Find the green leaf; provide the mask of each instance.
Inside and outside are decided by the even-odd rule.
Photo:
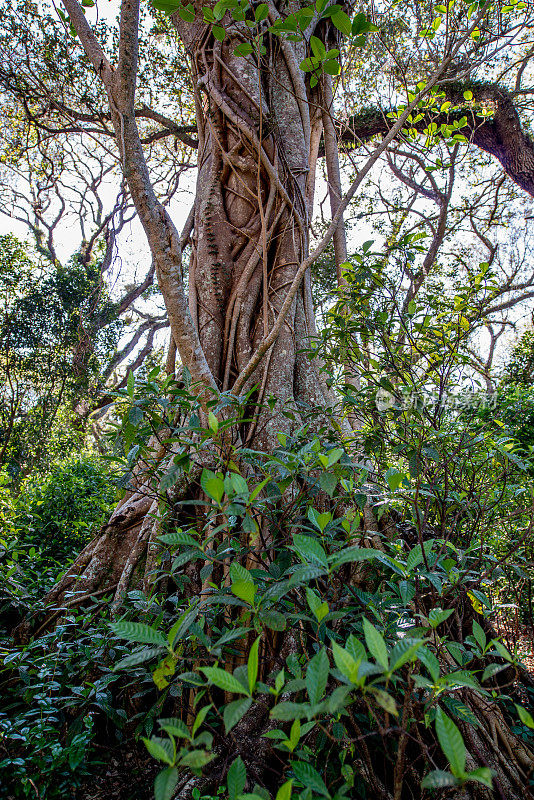
[[[366,658],[366,653],[364,645],[352,634],[350,634],[346,642],[346,649],[355,660],[359,662]]]
[[[194,8],[190,2],[186,7],[181,7],[178,12],[181,19],[187,22],[193,22],[195,19],[195,15]]]
[[[285,682],[285,670],[283,669],[278,672],[278,673],[275,680],[275,690],[277,693],[280,692]]]
[[[320,38],[312,35],[310,38],[310,44],[313,55],[318,59],[322,60],[326,55],[326,48],[323,42]]]
[[[332,498],[338,482],[338,480],[336,476],[330,472],[323,472],[319,477],[319,485],[322,491],[326,493]],[[330,62],[325,62],[325,72],[326,70],[326,64]]]
[[[326,567],[327,565],[327,556],[324,549],[318,540],[311,537],[300,534],[294,534],[293,538],[294,548],[303,561],[307,561],[313,563]]]
[[[391,467],[385,472],[385,477],[389,487],[390,491],[393,492],[400,487],[402,483],[406,477],[406,473],[400,471],[393,467]]]
[[[335,663],[340,672],[352,682],[357,684],[358,680],[358,667],[361,660],[355,660],[350,653],[335,642],[332,642],[332,650]]]
[[[487,642],[486,634],[480,624],[475,620],[473,622],[473,634],[475,638],[481,649],[481,651],[485,649]]]
[[[288,780],[280,787],[277,793],[275,800],[290,800],[292,791],[292,786],[293,780]]]
[[[331,59],[323,62],[323,69],[326,74],[333,76],[337,76],[340,71],[340,64],[335,60]]]
[[[193,769],[200,769],[215,758],[215,755],[204,750],[192,750],[180,759],[179,765],[189,767]]]
[[[329,662],[325,647],[309,661],[305,679],[307,691],[312,705],[319,703],[323,697],[327,684],[329,672]]]
[[[114,665],[113,669],[116,670],[131,667],[145,662],[157,656],[161,656],[163,651],[161,646],[155,647],[146,647],[123,658],[118,663]]]
[[[467,773],[468,779],[473,780],[486,786],[487,788],[492,789],[493,785],[492,780],[492,772],[489,768],[485,767],[481,767]]]
[[[380,689],[372,688],[372,694],[376,702],[388,713],[395,716],[398,716],[398,712],[395,700],[390,694]]]
[[[473,92],[469,90],[465,90],[463,94],[465,100],[470,101],[473,99]]]
[[[363,548],[356,546],[344,549],[336,553],[330,557],[331,565],[334,569],[346,563],[353,562],[360,562],[375,559],[381,552],[372,548]]]
[[[330,512],[322,513],[317,512],[314,508],[310,507],[308,510],[308,519],[323,533],[327,525],[332,519],[332,515]]]
[[[229,692],[241,694],[248,694],[248,693],[244,686],[230,673],[223,669],[216,667],[205,667],[200,669],[205,674],[209,681],[219,688]]]
[[[172,14],[181,8],[181,0],[151,0],[151,4],[155,9],[163,12],[168,15]]]
[[[201,486],[205,493],[219,505],[224,495],[224,480],[209,469],[204,468],[201,477]],[[212,29],[214,30],[216,26]]]
[[[315,564],[303,564],[296,567],[293,571],[293,573],[287,584],[287,588],[289,589],[295,586],[299,586],[317,578],[325,574],[325,570],[317,565]]]
[[[254,15],[256,22],[260,22],[268,18],[269,9],[268,4],[262,3],[256,7]]]
[[[174,767],[170,767],[160,772],[155,779],[154,788],[154,792],[155,800],[171,800],[178,781],[178,770]]]
[[[374,24],[370,23],[363,12],[359,12],[361,13],[356,14],[353,20],[352,25],[352,35],[355,36],[371,32],[375,32],[379,30]]]
[[[258,672],[259,646],[261,637],[258,637],[251,647],[248,659],[247,669],[249,690],[252,695],[252,693],[256,684]]]
[[[137,426],[143,421],[144,415],[142,409],[137,406],[133,406],[129,411],[128,420],[132,425]]]
[[[418,652],[418,659],[422,662],[429,672],[434,682],[438,681],[440,673],[440,665],[438,660],[434,654],[427,647],[423,646]]]
[[[453,609],[442,610],[441,608],[434,608],[429,611],[428,617],[431,627],[435,629],[453,614]]]
[[[499,656],[500,656],[504,659],[509,662],[513,662],[513,659],[507,648],[503,645],[501,641],[497,640],[492,640],[492,644],[495,648]]]
[[[471,709],[459,700],[459,698],[453,695],[446,696],[442,696],[442,701],[447,710],[456,718],[468,723],[476,728],[480,727],[480,724],[476,716]]]
[[[270,713],[271,718],[282,720],[291,720],[299,718],[300,719],[307,717],[310,709],[309,704],[284,701],[274,706]]]
[[[171,654],[169,654],[162,659],[153,673],[152,677],[155,684],[159,689],[165,689],[169,684],[169,677],[174,675],[176,667],[176,658]]]
[[[344,450],[341,448],[334,448],[328,452],[328,466],[332,466],[340,460],[344,453]],[[339,55],[339,51],[331,51],[326,54],[331,56],[335,54]]]
[[[232,487],[234,491],[237,495],[243,495],[248,496],[249,493],[247,481],[245,479],[241,474],[235,472],[231,472],[229,476]]]
[[[443,676],[443,679],[448,685],[456,687],[461,686],[466,686],[475,690],[480,691],[480,686],[474,674],[466,670],[458,670]]]
[[[325,797],[330,797],[327,787],[319,774],[309,763],[303,762],[292,762],[292,768],[296,778],[303,784],[305,788],[309,787],[313,791]]]
[[[212,706],[211,703],[202,708],[197,714],[191,730],[192,737],[194,737],[196,733],[204,721],[207,714]]]
[[[238,795],[242,793],[245,787],[246,781],[246,769],[243,761],[239,755],[233,762],[230,767],[227,774],[227,786],[228,788],[229,800],[237,800]]]
[[[420,544],[418,544],[411,550],[408,556],[406,564],[406,568],[408,572],[412,572],[414,568],[423,562],[424,558],[422,548]]]
[[[453,773],[458,777],[463,776],[465,771],[466,755],[466,749],[460,731],[452,720],[438,707],[436,711],[436,715],[435,724],[437,736],[442,750],[449,762]]]
[[[181,738],[190,739],[190,733],[187,727],[183,721],[177,718],[160,718],[158,723],[166,733]]]
[[[307,587],[306,591],[306,595],[309,607],[319,622],[328,614],[329,608],[327,603],[322,601],[318,594],[313,590]]]
[[[173,760],[170,754],[163,745],[163,739],[156,737],[152,737],[151,739],[143,738],[146,747],[152,757],[156,759],[172,766]]]
[[[208,417],[208,426],[213,433],[217,434],[219,427],[219,422],[217,418],[213,412],[209,410]]]
[[[254,606],[256,587],[250,580],[244,580],[240,579],[232,583],[231,588],[232,593],[237,597],[252,606]]]
[[[119,637],[128,641],[146,644],[155,644],[163,647],[167,647],[167,641],[163,634],[151,627],[145,624],[126,621],[120,621],[122,622],[110,623],[111,630]]]
[[[226,734],[239,722],[249,709],[252,703],[252,698],[242,698],[244,699],[239,699],[230,703],[225,706],[223,714],[223,718]]]
[[[352,25],[350,20],[348,16],[344,11],[340,10],[331,16],[331,20],[335,26],[343,35],[348,36],[352,33]]]
[[[189,545],[196,548],[200,547],[198,543],[191,535],[179,530],[171,533],[158,536],[159,540],[167,544],[174,545]]]
[[[423,644],[423,641],[407,637],[405,637],[397,642],[390,653],[391,671],[395,671],[409,661],[413,661],[417,657],[417,653]]]
[[[272,630],[279,631],[285,630],[287,623],[287,621],[283,614],[274,610],[261,610],[258,616],[259,621],[268,628]]]
[[[388,669],[388,653],[386,644],[384,638],[376,628],[364,616],[363,623],[364,633],[367,646],[370,652],[378,663],[386,670]]]
[[[228,4],[223,0],[219,0],[215,4],[213,8],[213,14],[214,18],[218,21],[222,20],[228,8]]]
[[[248,42],[244,42],[236,47],[234,51],[234,55],[243,57],[249,55],[254,52],[254,47]]]
[[[521,706],[516,704],[515,707],[520,719],[523,724],[529,728],[534,729],[534,718],[526,709]]]
[[[170,647],[173,648],[178,640],[184,637],[197,617],[199,612],[197,607],[184,612],[172,627],[169,632],[167,637]]]
[[[232,581],[242,580],[254,583],[254,580],[250,572],[243,566],[236,561],[233,561],[230,566],[229,571],[230,577]]]
[[[293,752],[299,742],[301,735],[301,724],[299,719],[296,719],[291,726],[289,740],[286,740],[285,744],[290,751]]]
[[[213,25],[212,28],[212,33],[215,39],[219,41],[224,41],[225,37],[226,37],[226,33],[224,28],[220,26]]]

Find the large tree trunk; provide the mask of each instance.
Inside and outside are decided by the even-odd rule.
[[[253,58],[234,56],[234,49],[244,41],[236,22],[222,43],[214,39],[207,26],[187,24],[175,18],[176,26],[191,57],[199,133],[198,174],[192,256],[189,275],[189,304],[210,369],[220,389],[232,391],[238,378],[278,316],[293,279],[308,250],[308,224],[311,211],[319,121],[314,121],[313,140],[306,86],[297,65],[305,53],[296,53],[297,46],[273,41],[260,67]],[[315,332],[309,279],[297,293],[276,341],[239,391],[258,384],[257,401],[274,394],[280,407],[285,402],[301,401],[314,404],[325,401],[310,362],[296,355],[309,344],[309,336]],[[274,430],[282,430],[287,423],[276,413],[268,420],[259,420],[255,440],[260,447],[270,447]],[[251,429],[242,433],[251,440]]]
[[[306,44],[268,39],[267,52],[260,59],[234,56],[234,49],[244,41],[239,23],[228,23],[225,41],[215,40],[208,25],[184,23],[176,14],[173,20],[191,60],[199,136],[197,185],[189,276],[189,311],[216,390],[243,394],[256,386],[250,407],[259,406],[267,397],[277,398],[274,407],[265,405],[236,433],[243,443],[269,453],[277,444],[277,434],[298,423],[299,409],[326,405],[329,395],[315,363],[304,354],[315,331],[310,278],[306,275],[292,301],[277,338],[251,371],[250,361],[277,321],[298,269],[308,253],[317,154],[322,132],[321,94],[319,85],[311,96],[299,64],[305,56]],[[93,592],[114,592],[114,610],[118,609],[129,585],[143,573],[146,577],[155,564],[146,556],[159,531],[157,492],[151,475],[140,469],[134,484],[98,537],[88,546],[47,598],[49,603],[76,604]],[[161,288],[171,320],[180,276],[178,268],[171,275],[158,264]],[[281,412],[288,406],[296,413],[296,423]],[[169,458],[161,449],[154,462]]]

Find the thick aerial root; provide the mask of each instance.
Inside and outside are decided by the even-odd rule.
[[[478,727],[465,723],[459,723],[468,751],[467,768],[472,770],[480,766],[488,766],[494,773],[494,787],[493,794],[488,790],[480,789],[480,796],[488,798],[493,796],[503,798],[526,797],[532,796],[528,788],[529,780],[534,771],[534,754],[510,729],[499,706],[492,701],[471,692],[465,699],[478,721]]]

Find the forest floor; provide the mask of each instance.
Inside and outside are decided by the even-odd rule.
[[[73,800],[153,800],[154,794],[154,780],[161,767],[149,754],[144,744],[140,741],[137,747],[132,743],[124,749],[102,745],[96,745],[102,759],[102,764],[74,793]]]

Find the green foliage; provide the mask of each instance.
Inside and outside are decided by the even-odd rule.
[[[534,381],[534,331],[528,329],[519,339],[515,344],[509,356],[504,372],[504,380],[506,384],[511,383],[516,386],[531,387]]]
[[[44,469],[51,461],[83,447],[84,429],[72,408],[86,396],[91,381],[97,380],[102,355],[114,344],[118,332],[113,307],[99,285],[101,278],[97,263],[83,263],[75,255],[66,266],[51,264],[39,258],[10,234],[0,237],[0,289],[2,320],[0,327],[0,382],[3,388],[0,394],[0,462],[13,478],[19,482],[34,469]]]
[[[123,444],[127,480],[134,458],[144,457],[151,432],[170,429],[166,445],[174,444],[172,463],[159,470],[160,512],[164,521],[159,577],[166,576],[176,588],[170,599],[176,611],[148,614],[144,622],[124,620],[111,625],[115,634],[139,645],[116,669],[146,663],[160,692],[183,699],[183,713],[159,720],[159,731],[145,743],[163,769],[156,783],[156,797],[166,797],[184,772],[200,773],[221,752],[223,732],[237,737],[266,704],[271,722],[263,735],[284,761],[280,776],[284,796],[343,797],[364,786],[349,766],[359,735],[373,737],[374,759],[392,772],[399,734],[415,735],[416,719],[434,734],[433,759],[441,769],[428,768],[424,787],[454,786],[473,781],[491,786],[491,772],[483,766],[466,772],[466,744],[460,727],[479,724],[469,705],[457,699],[462,691],[496,701],[528,730],[527,714],[510,709],[496,690],[495,675],[520,659],[485,631],[496,606],[502,571],[486,537],[505,521],[494,500],[501,495],[520,510],[529,489],[523,462],[493,422],[482,429],[466,425],[464,410],[437,403],[403,408],[401,387],[388,376],[387,388],[395,401],[381,414],[372,403],[393,352],[401,377],[414,385],[418,369],[427,376],[427,392],[443,371],[464,368],[460,345],[466,332],[462,320],[470,296],[429,326],[412,306],[401,320],[405,339],[393,350],[394,326],[372,326],[373,318],[365,306],[366,331],[387,332],[389,349],[374,347],[378,363],[366,372],[357,401],[350,386],[342,394],[347,414],[363,408],[359,442],[368,459],[355,458],[346,439],[318,417],[279,436],[279,447],[267,454],[224,439],[248,409],[226,396],[209,402],[208,427],[201,426],[198,401],[183,384],[152,374],[146,383],[132,384],[123,393],[124,408],[116,439]],[[171,494],[186,476],[202,490],[188,523],[187,501],[177,525]],[[222,796],[232,798],[243,792],[249,768],[244,755],[231,764]],[[298,629],[291,653],[278,659],[271,643],[277,631]],[[363,531],[363,515],[371,502],[382,525],[370,540]],[[422,366],[406,356],[414,336],[427,361]],[[471,613],[472,635],[459,637],[456,618]],[[450,342],[443,358],[436,358],[435,337]],[[196,698],[195,717],[185,712],[193,690]],[[265,786],[255,786],[250,796],[267,797]],[[394,519],[405,535],[387,533]],[[297,408],[283,411],[291,421],[299,419]],[[401,713],[408,695],[412,701],[410,715]],[[198,561],[201,584],[190,578]],[[260,544],[259,531],[277,550]],[[374,489],[368,483],[372,468]]]
[[[414,302],[399,311],[378,266],[369,270],[370,252],[347,271],[348,286],[328,317],[321,353],[330,367],[330,349],[343,352],[347,364],[364,364],[357,392],[352,383],[340,385],[341,416],[286,405],[281,412],[290,424],[271,453],[244,446],[233,434],[257,410],[251,396],[240,401],[224,394],[209,401],[205,418],[186,374],[180,382],[154,368],[143,381],[132,378],[118,395],[114,461],[123,469],[122,485],[128,489],[136,462],[151,459],[150,440],[155,433],[170,456],[153,467],[162,527],[152,585],[169,584],[170,594],[131,592],[122,618],[103,629],[84,621],[92,640],[70,641],[67,628],[86,619],[67,618],[64,645],[51,650],[47,636],[4,656],[8,694],[4,740],[18,752],[2,762],[17,781],[19,797],[29,796],[29,779],[37,770],[48,793],[81,779],[90,762],[96,722],[86,723],[88,709],[101,710],[118,726],[126,717],[115,699],[120,687],[133,680],[152,701],[151,715],[137,719],[137,732],[161,768],[155,783],[156,800],[170,799],[183,774],[203,775],[212,761],[217,771],[230,741],[238,741],[255,719],[269,718],[257,734],[280,760],[278,787],[255,784],[247,754],[231,752],[220,794],[230,800],[241,797],[282,800],[358,796],[370,790],[353,766],[362,736],[373,741],[373,759],[385,775],[392,775],[400,736],[425,736],[432,760],[421,766],[424,787],[436,788],[477,782],[490,787],[493,776],[482,764],[468,771],[466,726],[479,724],[468,699],[474,694],[499,705],[526,741],[531,741],[531,715],[521,698],[499,692],[498,675],[519,663],[520,655],[491,635],[488,621],[498,608],[509,577],[519,565],[509,554],[527,517],[528,473],[514,441],[503,426],[447,399],[450,384],[460,385],[468,362],[462,350],[483,275],[448,304],[441,298],[433,319]],[[29,500],[35,530],[55,531],[48,542],[56,557],[97,523],[111,499],[109,478],[96,462],[70,462],[53,471],[42,487],[34,485]],[[85,674],[94,640],[101,643],[96,666],[99,676],[79,687],[72,676]],[[1,513],[16,532],[20,524],[12,498],[6,493]],[[359,425],[355,439],[344,434],[336,419],[358,413]],[[379,525],[370,535],[365,521],[371,507]],[[43,700],[43,686],[53,670],[53,691]],[[27,688],[20,703],[12,699],[23,681]],[[457,625],[458,618],[469,620],[467,637]],[[280,654],[277,636],[292,645]],[[387,392],[387,402],[377,406],[378,391]],[[36,667],[42,647],[44,670]],[[83,749],[90,761],[76,760]]]
[[[309,54],[300,63],[300,69],[309,75],[310,88],[315,88],[323,74],[335,76],[340,73],[340,50],[336,48],[327,49],[321,39],[307,31],[312,21],[329,21],[337,33],[350,38],[354,47],[363,47],[369,34],[376,33],[379,29],[360,11],[351,20],[342,5],[319,0],[312,4],[302,6],[289,13],[277,16],[276,20],[269,20],[269,7],[266,2],[254,6],[247,0],[218,0],[213,7],[203,6],[200,15],[205,23],[211,25],[211,33],[216,40],[223,42],[228,34],[225,27],[230,19],[243,24],[240,29],[242,38],[248,31],[248,36],[233,48],[234,55],[243,58],[266,55],[267,49],[263,39],[269,35],[295,42],[306,42]],[[196,16],[193,5],[182,0],[151,0],[152,7],[166,15],[177,13],[186,22],[194,23]]]
[[[85,456],[56,464],[44,480],[36,479],[26,484],[23,490],[24,503],[27,511],[27,523],[23,536],[24,542],[40,548],[42,556],[61,562],[75,554],[96,534],[110,512],[116,492],[112,477],[106,465],[95,457]]]
[[[5,474],[0,473],[0,630],[5,625],[7,629],[18,623],[24,615],[31,612],[33,603],[40,603],[43,595],[83,547],[96,533],[111,509],[116,490],[108,465],[93,456],[80,456],[74,460],[64,461],[52,466],[45,477],[36,476],[22,485],[22,490],[15,494],[13,481]]]
[[[23,800],[38,796],[49,800],[70,797],[96,767],[100,758],[92,743],[103,735],[110,745],[115,741],[118,746],[127,716],[124,708],[117,704],[112,690],[119,677],[109,669],[108,660],[126,654],[127,648],[112,637],[105,620],[93,622],[95,607],[66,616],[54,632],[42,635],[26,646],[15,647],[0,639],[0,771],[1,775],[0,796],[6,800]]]

